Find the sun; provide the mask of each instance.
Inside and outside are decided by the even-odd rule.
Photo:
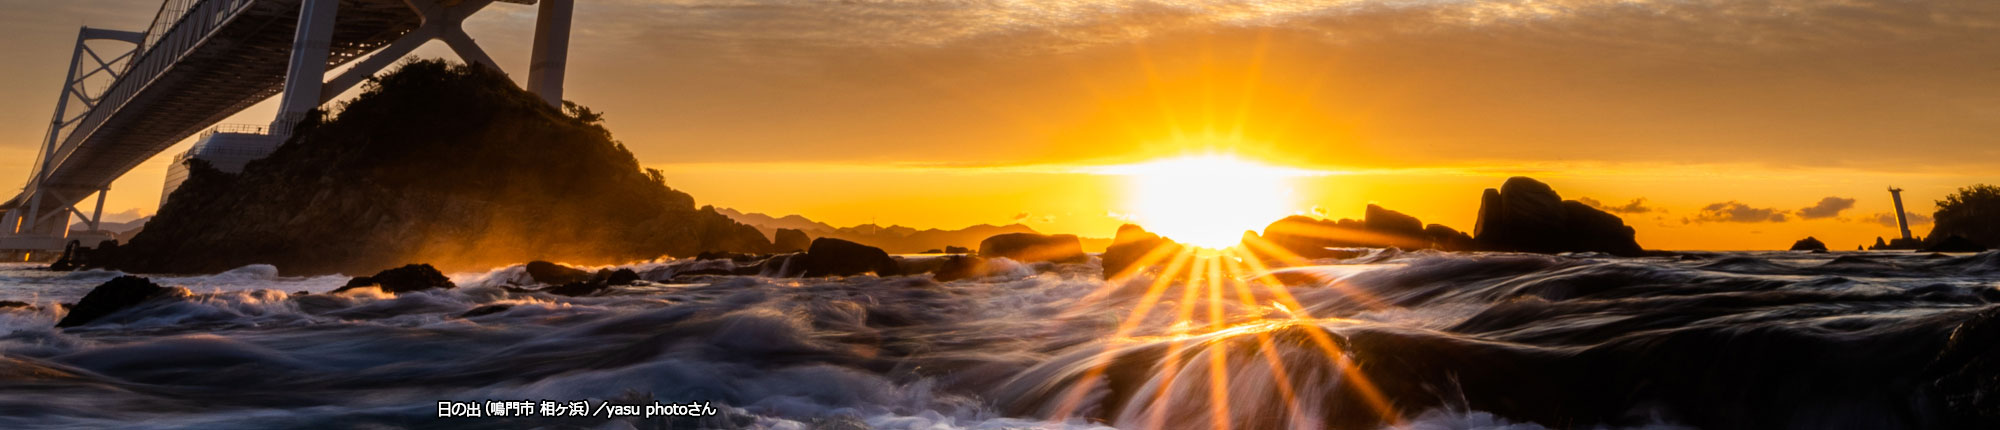
[[[1128,208],[1134,222],[1148,230],[1182,243],[1208,248],[1221,249],[1237,245],[1246,230],[1256,230],[1292,212],[1291,178],[1304,174],[1298,169],[1272,166],[1227,155],[1203,155],[1161,159],[1143,163],[1114,166],[1104,171],[1111,174],[1125,176],[1129,179]]]

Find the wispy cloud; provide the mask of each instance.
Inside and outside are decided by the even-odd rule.
[[[1894,212],[1883,212],[1874,214],[1864,218],[1859,219],[1858,221],[1875,223],[1885,227],[1898,227],[1898,222]],[[1935,221],[1931,216],[1919,213],[1911,212],[1905,212],[1905,216],[1911,225],[1921,225],[1930,224]]]
[[[1802,219],[1814,219],[1831,218],[1839,216],[1841,212],[1850,209],[1854,206],[1856,199],[1829,196],[1824,198],[1812,206],[1800,209],[1795,213]]]
[[[1391,33],[1421,33],[1440,29],[1500,26],[1533,27],[1544,33],[1606,34],[1600,30],[1618,28],[1636,29],[1614,43],[1653,44],[1670,37],[1680,42],[1786,48],[1920,36],[1914,29],[1940,27],[1995,28],[1991,2],[1957,2],[1772,0],[1749,2],[1725,0],[1512,0],[1490,1],[1382,0],[1017,0],[1013,1],[881,0],[814,2],[763,0],[606,0],[581,8],[579,20],[608,24],[578,27],[593,38],[616,38],[649,43],[723,45],[747,48],[944,46],[972,42],[1035,50],[1057,50],[1128,41],[1190,29],[1284,27],[1316,32],[1334,40],[1365,40]]]
[[[1594,199],[1587,197],[1580,197],[1576,200],[1580,202],[1607,212],[1625,214],[1640,214],[1658,211],[1665,212],[1665,209],[1648,206],[1644,197],[1636,198],[1625,204],[1621,205],[1608,205]]]
[[[1684,218],[1683,223],[1734,222],[1743,223],[1784,222],[1790,220],[1785,211],[1769,208],[1758,208],[1736,201],[1732,201],[1709,204],[1702,208],[1692,217]]]

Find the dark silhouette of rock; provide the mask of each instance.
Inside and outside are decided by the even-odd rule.
[[[948,282],[956,280],[983,277],[987,272],[987,266],[984,258],[967,255],[951,255],[942,257],[943,261],[940,267],[933,272],[935,280],[939,282]]]
[[[620,269],[608,271],[600,271],[596,279],[608,285],[619,286],[630,285],[635,283],[641,279],[639,275],[633,270],[626,268],[620,268]]]
[[[382,291],[397,294],[424,290],[434,288],[450,289],[457,287],[451,280],[429,264],[410,264],[397,268],[384,270],[371,276],[353,278],[346,284],[332,292],[336,293],[352,289],[373,286],[379,287]]]
[[[1449,251],[1475,250],[1477,246],[1471,235],[1459,231],[1450,227],[1439,224],[1429,224],[1423,229],[1423,234],[1433,244],[1432,248]]]
[[[2000,306],[1988,306],[1955,328],[1936,358],[1925,370],[1924,375],[1945,404],[1948,422],[1939,428],[2000,428]]]
[[[1331,258],[1350,256],[1354,252],[1334,250],[1328,248],[1391,247],[1409,249],[1469,250],[1473,248],[1471,237],[1452,228],[1437,224],[1424,225],[1418,218],[1372,204],[1366,207],[1364,220],[1326,220],[1294,215],[1269,224],[1261,234],[1255,236],[1298,257],[1309,259]],[[1251,249],[1266,253],[1262,248],[1252,243]],[[1289,256],[1276,255],[1267,257],[1282,259]]]
[[[1033,233],[1009,233],[989,237],[980,242],[979,255],[985,258],[1005,258],[1022,262],[1054,261],[1059,262],[1080,262],[1088,259],[1083,251],[1080,239],[1074,235],[1045,235]]]
[[[1356,236],[1350,232],[1362,232],[1362,223],[1354,220],[1322,220],[1304,216],[1293,215],[1274,222],[1264,228],[1261,238],[1274,246],[1306,259],[1330,258],[1339,254],[1329,248],[1362,246],[1363,245],[1342,239]]]
[[[1634,240],[1635,232],[1618,217],[1573,200],[1565,201],[1548,185],[1527,177],[1514,177],[1507,180],[1500,189],[1485,189],[1473,236],[1481,249],[1495,251],[1550,253],[1590,251],[1623,256],[1639,256],[1645,251]]]
[[[1936,243],[1920,250],[1920,252],[1981,252],[1989,249],[1985,246],[1960,236],[1953,235],[1940,240]]]
[[[1133,274],[1146,268],[1136,266],[1148,253],[1159,252],[1164,256],[1171,256],[1182,251],[1182,245],[1147,231],[1138,225],[1126,224],[1120,227],[1106,251],[1100,255],[1102,271],[1102,276],[1106,279],[1112,279]]]
[[[1827,246],[1822,242],[1814,237],[1809,237],[1796,241],[1790,248],[1791,251],[1809,251],[1824,252],[1828,250]]]
[[[119,277],[106,282],[94,288],[75,304],[68,309],[68,313],[56,324],[57,328],[80,326],[102,317],[136,305],[165,293],[168,289],[153,283],[145,278],[127,275]]]
[[[129,240],[104,265],[121,270],[156,273],[212,273],[256,263],[272,264],[286,275],[357,273],[422,259],[444,270],[481,270],[543,258],[582,264],[610,264],[669,256],[691,256],[703,251],[768,252],[772,244],[753,227],[742,225],[664,184],[663,175],[648,171],[590,115],[553,107],[494,69],[453,65],[440,61],[415,61],[382,76],[331,118],[309,118],[301,123],[289,141],[265,159],[251,162],[238,174],[227,174],[197,161],[190,164],[190,176],[139,234]]]
[[[774,237],[774,252],[800,252],[806,250],[810,245],[811,239],[802,230],[780,228],[775,230]]]
[[[1423,224],[1418,218],[1372,204],[1368,204],[1364,213],[1363,228],[1371,232],[1397,237],[1413,239],[1426,237]]]
[[[813,240],[806,253],[797,255],[791,264],[802,271],[800,276],[811,277],[836,276],[850,276],[873,272],[879,276],[894,276],[902,274],[897,262],[881,249],[844,240],[824,237]]]
[[[1936,203],[1938,208],[1933,215],[1935,223],[1922,245],[1910,249],[1936,247],[1954,237],[1986,249],[2000,246],[2000,186],[1981,184],[1962,188]],[[1958,249],[1970,249],[1961,245]]]
[[[476,307],[458,315],[459,318],[468,318],[499,313],[511,309],[512,305],[500,304],[495,305],[487,305]]]
[[[27,302],[5,300],[0,302],[0,309],[9,308],[27,308],[32,309],[37,307]]]
[[[954,254],[967,254],[972,252],[969,248],[956,246],[946,246],[941,250],[945,253]]]
[[[595,273],[586,275],[580,280],[575,280],[558,285],[543,288],[537,291],[553,294],[573,297],[580,296],[593,295],[606,290],[610,287],[630,285],[640,280],[640,276],[634,270],[621,268],[616,270],[602,269]],[[580,274],[586,272],[575,271]]]
[[[537,283],[552,285],[558,285],[589,280],[591,276],[590,272],[546,261],[536,260],[525,264],[525,272]]]

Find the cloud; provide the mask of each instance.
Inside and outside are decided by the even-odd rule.
[[[1829,197],[1824,198],[1813,206],[1800,209],[1795,213],[1802,219],[1819,219],[1836,217],[1842,212],[1853,207],[1856,201],[1854,198]]]
[[[1893,212],[1883,212],[1874,214],[1860,220],[1864,222],[1873,222],[1886,227],[1898,227],[1898,222]],[[1931,216],[1923,214],[1911,212],[1906,212],[1905,215],[1911,225],[1919,225],[1930,224],[1934,222]]]
[[[1022,212],[1014,215],[1012,219],[1017,223],[1024,222],[1032,216],[1026,212]]]
[[[1586,197],[1579,197],[1578,201],[1587,205],[1607,212],[1623,214],[1640,214],[1658,211],[1665,212],[1664,208],[1658,208],[1646,206],[1646,199],[1642,197],[1636,198],[1625,204],[1616,206],[1607,205],[1597,200]]]
[[[641,46],[668,46],[667,52],[703,46],[746,55],[801,49],[847,48],[948,47],[971,43],[1002,51],[1068,51],[1183,32],[1233,28],[1292,28],[1338,42],[1365,42],[1403,34],[1424,34],[1456,29],[1515,29],[1590,42],[1642,47],[1676,44],[1684,47],[1726,45],[1763,49],[1788,49],[1926,38],[1926,30],[1953,29],[1976,31],[1993,26],[1990,2],[1915,2],[1896,0],[1773,0],[1754,2],[1723,0],[1648,1],[1644,0],[1514,0],[1483,1],[1305,0],[1017,0],[1013,1],[877,0],[826,2],[777,2],[766,0],[602,0],[578,7],[577,21],[594,23],[577,28],[579,40],[619,40]],[[532,8],[493,8],[511,11],[509,21],[484,24],[500,28],[532,21]]]
[[[1684,219],[1684,223],[1730,222],[1745,223],[1784,222],[1789,219],[1785,211],[1769,208],[1756,208],[1740,202],[1732,201],[1716,203],[1705,206],[1692,218]]]

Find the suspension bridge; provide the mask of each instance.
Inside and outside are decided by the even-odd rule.
[[[74,241],[90,247],[113,236],[100,229],[104,198],[114,180],[176,144],[260,102],[278,97],[278,113],[268,127],[232,128],[225,133],[277,145],[312,110],[390,66],[420,46],[435,40],[444,42],[462,60],[502,70],[462,27],[463,21],[497,2],[536,6],[536,18],[527,87],[551,104],[561,104],[573,0],[164,0],[149,28],[137,31],[83,27],[79,32],[68,70],[34,168],[21,192],[0,205],[5,214],[0,220],[0,253],[17,261],[46,257]],[[88,213],[77,206],[93,195],[95,200]],[[79,218],[84,229],[71,229]]]

